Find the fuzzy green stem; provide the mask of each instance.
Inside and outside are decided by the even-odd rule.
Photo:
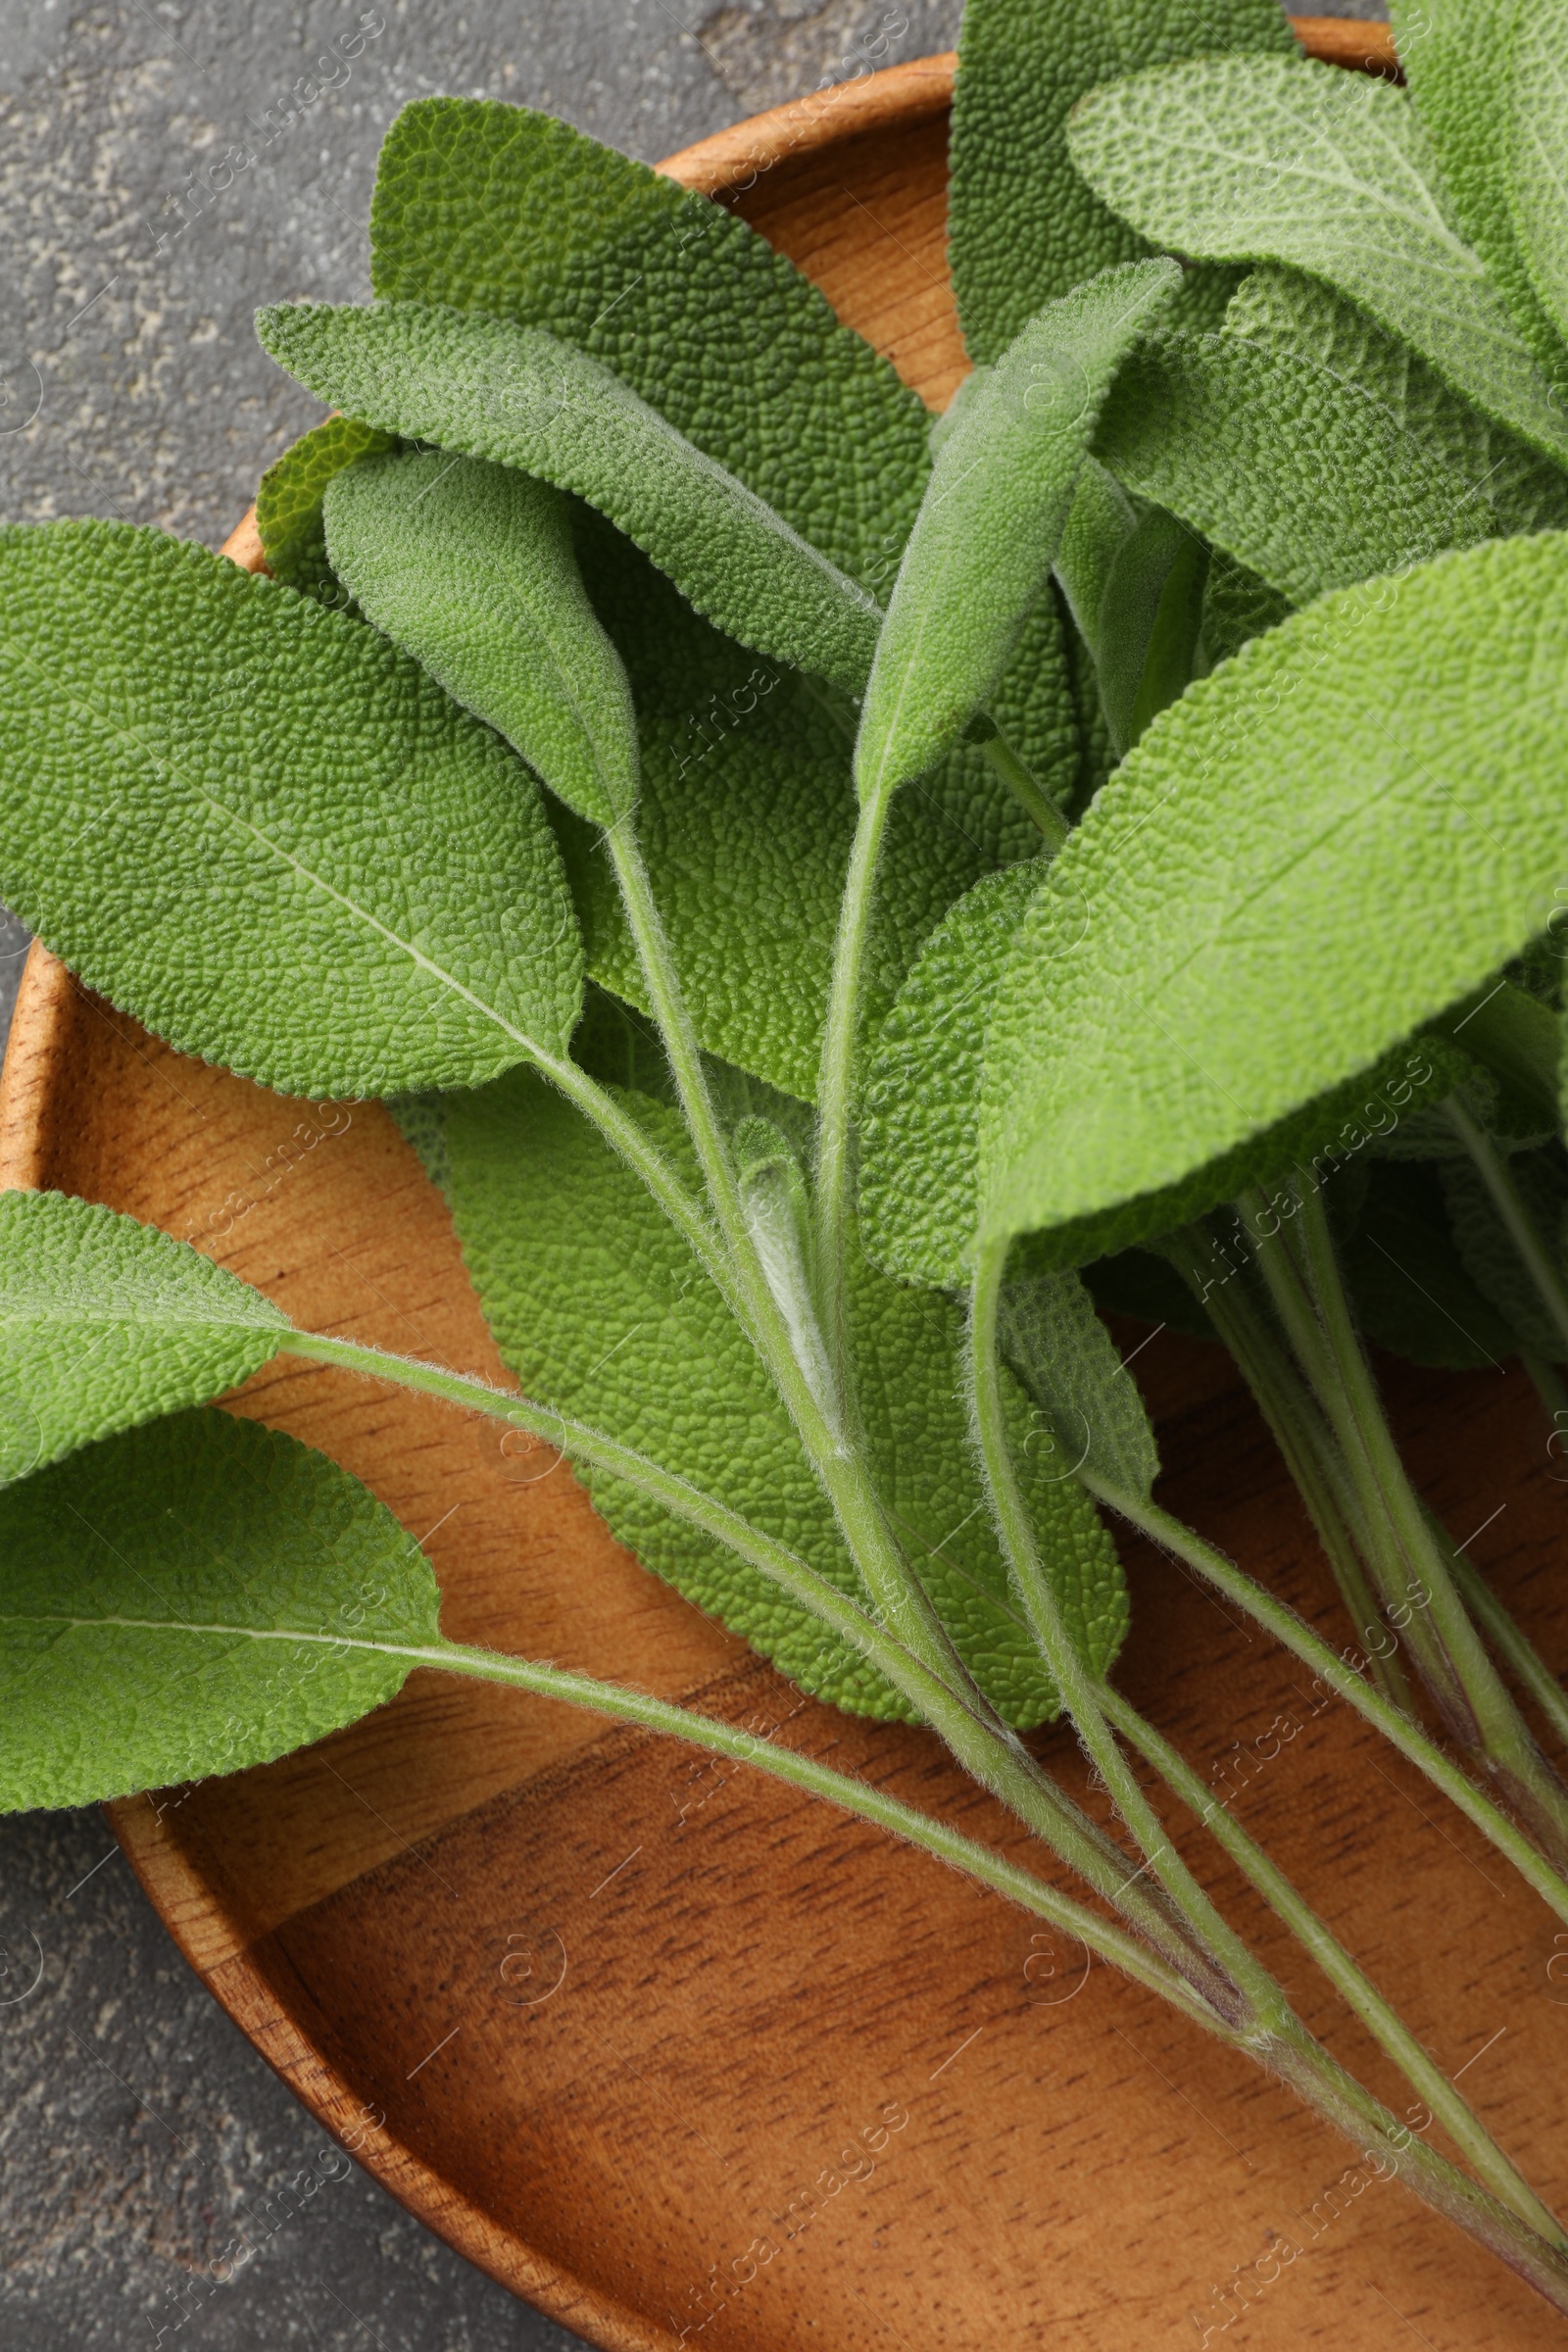
[[[1099,1706],[1095,1685],[1077,1653],[1041,1559],[1007,1441],[1001,1389],[997,1324],[999,1298],[1007,1244],[986,1245],[979,1253],[971,1299],[969,1380],[974,1440],[999,1539],[1036,1642],[1080,1740],[1151,1871],[1166,1890],[1198,1951],[1229,1978],[1256,2021],[1273,2031],[1289,2012],[1281,1990],[1229,1928],[1193,1878],[1141,1788]],[[1210,1997],[1226,1997],[1222,1978]],[[1167,1948],[1166,1956],[1179,1966],[1176,1953]]]
[[[1449,1573],[1446,1544],[1436,1543],[1424,1506],[1411,1486],[1393,1440],[1335,1260],[1332,1237],[1320,1192],[1303,1186],[1294,1234],[1315,1314],[1330,1351],[1339,1385],[1320,1398],[1338,1429],[1352,1470],[1364,1465],[1369,1487],[1368,1513],[1381,1502],[1404,1559],[1425,1589],[1425,1613],[1442,1657],[1451,1669],[1476,1727],[1478,1759],[1526,1818],[1554,1863],[1568,1863],[1568,1791],[1545,1759],[1507,1690]],[[1413,1638],[1423,1611],[1417,1606],[1408,1616]]]
[[[1568,1693],[1479,1572],[1455,1547],[1449,1546],[1450,1567],[1467,1606],[1497,1653],[1539,1708],[1558,1740],[1568,1747]]]
[[[1465,1148],[1555,1330],[1564,1352],[1568,1354],[1568,1292],[1503,1159],[1489,1137],[1469,1115],[1456,1098],[1450,1097],[1442,1106],[1444,1116]]]
[[[1284,1874],[1160,1733],[1109,1686],[1101,1686],[1098,1694],[1104,1715],[1165,1781],[1201,1826],[1206,1828],[1314,1959],[1347,2003],[1398,2067],[1489,2186],[1533,2229],[1554,2243],[1567,2244],[1561,2225],[1533,2191],[1409,2029]]]
[[[872,917],[875,880],[882,843],[894,797],[892,789],[880,788],[859,805],[840,911],[819,1067],[815,1183],[816,1259],[820,1311],[830,1359],[843,1382],[848,1362],[846,1287],[853,1180],[852,1110],[863,970]]]
[[[1373,1677],[1387,1700],[1413,1717],[1417,1711],[1396,1647],[1383,1648],[1377,1637],[1386,1630],[1357,1546],[1355,1530],[1361,1518],[1345,1467],[1316,1402],[1299,1378],[1249,1290],[1245,1273],[1228,1268],[1217,1280],[1212,1271],[1216,1250],[1200,1225],[1172,1235],[1164,1251],[1203,1308],[1245,1376],[1311,1517],[1358,1639],[1364,1643]]]
[[[1152,1502],[1121,1491],[1087,1467],[1078,1476],[1091,1493],[1165,1551],[1185,1562],[1298,1658],[1321,1684],[1369,1722],[1470,1820],[1566,1924],[1568,1920],[1568,1885],[1522,1831],[1442,1752],[1423,1731],[1394,1707],[1292,1610],[1173,1515]]]
[[[982,748],[986,760],[1007,787],[1019,807],[1030,817],[1052,853],[1058,852],[1068,838],[1069,826],[1065,817],[999,729],[985,740]]]
[[[955,1685],[903,1645],[885,1626],[841,1592],[785,1546],[706,1493],[605,1434],[529,1400],[443,1368],[327,1336],[290,1331],[278,1344],[288,1352],[390,1382],[514,1425],[556,1446],[568,1457],[620,1477],[747,1560],[875,1664],[970,1774],[1153,1943],[1170,1929],[1169,1914],[1128,1872],[1125,1854],[1066,1795],[983,1701],[977,1710],[967,1681]]]

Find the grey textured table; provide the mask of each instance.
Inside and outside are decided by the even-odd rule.
[[[190,6],[0,0],[0,519],[115,514],[219,544],[247,505],[261,469],[319,413],[255,346],[249,317],[266,300],[357,298],[367,290],[365,221],[379,135],[402,103],[432,90],[486,94],[542,107],[649,160],[814,84],[954,44],[959,0],[539,0],[531,7],[441,0],[300,0]],[[202,1990],[171,1945],[95,1810],[0,1824],[0,2345],[13,2352],[96,2352],[178,2343],[182,2352],[484,2352],[573,2343],[452,2255],[333,2148]],[[0,909],[0,1030],[8,1019],[25,936]],[[227,2246],[256,2249],[226,2287],[201,2292]],[[1339,0],[1340,13],[1381,17],[1379,0]]]

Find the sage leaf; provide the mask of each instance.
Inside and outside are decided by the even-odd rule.
[[[1278,625],[1291,612],[1290,602],[1256,574],[1221,550],[1211,550],[1205,591],[1202,629],[1203,652],[1210,667],[1222,660],[1232,658],[1248,640]]]
[[[1399,59],[1418,114],[1434,149],[1456,219],[1501,291],[1517,326],[1550,379],[1559,383],[1567,357],[1549,313],[1544,309],[1519,246],[1510,205],[1509,167],[1511,140],[1509,58],[1518,61],[1517,33],[1526,17],[1517,0],[1392,0],[1391,13]],[[1539,14],[1544,27],[1552,25],[1550,11]]]
[[[754,1351],[682,1240],[590,1126],[530,1073],[448,1101],[457,1224],[466,1261],[502,1352],[533,1396],[605,1429],[779,1537],[845,1592],[858,1593],[857,1575],[789,1420]],[[1009,1722],[1035,1724],[1055,1712],[1056,1698],[1012,1600],[965,1441],[959,1364],[961,1318],[945,1298],[887,1282],[854,1253],[850,1329],[868,1458],[897,1532],[967,1663]],[[869,1665],[754,1569],[670,1518],[642,1492],[595,1473],[588,1478],[598,1508],[646,1565],[760,1650],[807,1690],[852,1711],[902,1720],[907,1704]],[[1087,1657],[1108,1662],[1125,1629],[1125,1600],[1114,1550],[1076,1481],[1052,1479],[1026,1399],[1009,1386],[1014,1428],[1063,1607]],[[676,1112],[656,1101],[622,1099],[678,1165],[690,1152]]]
[[[0,1482],[14,1479],[128,1426],[220,1396],[270,1360],[290,1328],[288,1319],[260,1293],[169,1235],[102,1205],[52,1192],[0,1192]]]
[[[1112,1487],[1147,1501],[1160,1467],[1153,1432],[1134,1378],[1127,1372],[1083,1282],[1072,1270],[1013,1276],[1009,1271],[999,1303],[999,1333],[1003,1353],[1051,1421],[1070,1461],[1086,1463]]]
[[[1342,1266],[1361,1328],[1377,1345],[1428,1367],[1460,1370],[1496,1366],[1516,1350],[1517,1341],[1494,1305],[1476,1287],[1458,1258],[1436,1167],[1429,1162],[1380,1162],[1370,1166],[1367,1193],[1355,1229],[1341,1248]]]
[[[1097,437],[1097,453],[1130,490],[1168,509],[1294,604],[1485,537],[1496,527],[1486,498],[1363,390],[1298,354],[1265,350],[1238,336],[1164,336],[1136,351],[1109,397]]]
[[[1563,55],[1561,11],[1514,8],[1505,71],[1499,72],[1494,58],[1486,78],[1489,105],[1503,113],[1503,173],[1512,231],[1533,288],[1557,333],[1546,361],[1559,401],[1568,393],[1568,353],[1560,339],[1568,330],[1568,87]],[[1492,232],[1500,243],[1507,233],[1500,225]]]
[[[1568,850],[1560,772],[1568,742],[1568,537],[1543,533],[1447,555],[1397,581],[1370,582],[1324,599],[1250,646],[1160,716],[1075,831],[1027,910],[988,1036],[982,1157],[985,1225],[995,1236],[1050,1227],[1064,1263],[1143,1236],[1120,1225],[1106,1242],[1096,1221],[1185,1186],[1387,1055],[1417,1027],[1491,975],[1544,926]],[[1448,1049],[1422,1038],[1408,1084],[1418,1095]]]
[[[1106,581],[1099,628],[1099,671],[1102,706],[1116,754],[1123,758],[1154,715],[1179,694],[1191,680],[1199,647],[1208,561],[1207,547],[1178,516],[1156,505],[1148,507],[1116,551]]]
[[[1251,271],[1228,308],[1223,333],[1277,353],[1296,353],[1366,392],[1446,473],[1462,479],[1467,499],[1491,510],[1490,530],[1498,535],[1568,526],[1568,479],[1561,467],[1461,398],[1426,361],[1332,288],[1295,270],[1266,265]]]
[[[256,498],[257,528],[271,576],[328,606],[350,611],[350,602],[332,570],[326,549],[323,505],[326,489],[339,472],[362,457],[387,450],[393,437],[341,416],[329,417],[297,440],[263,475]]]
[[[1046,868],[1036,859],[986,876],[951,909],[923,945],[881,1031],[865,1085],[861,1109],[858,1211],[863,1245],[870,1258],[890,1275],[955,1291],[968,1280],[978,1216],[979,1103],[986,1023],[1024,910]]]
[[[704,198],[548,115],[507,104],[443,96],[414,101],[395,120],[380,150],[370,224],[372,285],[378,298],[470,309],[547,330],[593,355],[873,596],[892,578],[926,477],[926,411],[885,359],[837,319],[824,294],[729,207]]]
[[[951,146],[949,265],[966,347],[976,363],[996,360],[1036,311],[1106,268],[1137,259],[1148,250],[1143,240],[1084,183],[1066,152],[1066,120],[1077,101],[1096,86],[1144,68],[1233,49],[1294,55],[1295,39],[1275,0],[966,0],[960,29]]]
[[[0,531],[0,593],[8,618],[0,653],[0,885],[8,903],[81,978],[174,1045],[290,1094],[367,1096],[478,1083],[528,1054],[564,1054],[580,1006],[581,950],[560,861],[535,786],[511,753],[373,630],[198,549],[129,525],[71,522]]]
[[[256,1424],[205,1409],[123,1433],[0,1492],[0,1810],[77,1805],[267,1761],[351,1722],[397,1693],[412,1662],[342,1642],[428,1643],[437,1640],[437,1587],[421,1551],[364,1487],[322,1455]]]
[[[695,608],[730,635],[771,657],[817,672],[857,694],[864,687],[881,618],[873,601],[741,481],[688,441],[655,409],[589,355],[546,332],[472,313],[412,303],[372,306],[282,306],[257,314],[263,347],[318,396],[387,431],[525,470],[595,505],[669,575]]]
[[[560,800],[596,824],[610,827],[636,806],[639,751],[630,689],[618,656],[598,621],[576,566],[569,500],[547,484],[506,466],[433,452],[366,460],[335,478],[326,496],[326,524],[332,564],[372,623],[416,659],[462,704],[506,736]]]
[[[1138,513],[1117,479],[1092,455],[1084,461],[1054,564],[1055,574],[1081,636],[1098,665],[1102,656],[1101,622],[1111,573],[1121,549],[1137,527]]]
[[[855,712],[808,678],[763,660],[709,627],[652,566],[594,513],[579,515],[578,555],[591,598],[628,671],[636,709],[642,768],[638,837],[700,1041],[711,1053],[806,1102],[814,1098],[836,928],[857,811],[850,768]],[[1037,849],[1040,837],[977,750],[966,746],[896,802],[887,826],[866,973],[866,1030],[884,1017],[922,939],[985,870]],[[627,1003],[648,1010],[641,968],[597,831],[563,812],[558,821],[593,978]],[[1076,727],[1051,738],[1048,712],[1064,682],[1059,668],[1044,671],[1044,696],[1020,679],[1024,740],[1038,759],[1055,745],[1055,766],[1035,771],[1065,791],[1076,768]],[[1019,659],[1041,642],[1026,628]]]
[[[1072,159],[1103,199],[1152,239],[1204,260],[1281,261],[1328,281],[1426,357],[1455,390],[1551,457],[1568,455],[1568,436],[1544,379],[1477,255],[1451,219],[1428,141],[1405,93],[1385,82],[1310,61],[1232,57],[1142,74],[1083,100],[1069,127]]]
[[[1563,1337],[1546,1307],[1473,1161],[1466,1155],[1442,1162],[1439,1175],[1457,1254],[1467,1276],[1501,1317],[1514,1340],[1551,1361],[1565,1354]],[[1560,1153],[1538,1150],[1510,1153],[1506,1170],[1548,1254],[1563,1272],[1559,1240],[1568,1210],[1568,1175]]]
[[[1181,276],[1174,263],[1154,261],[1105,272],[1041,313],[1015,337],[943,443],[893,591],[866,692],[856,760],[857,786],[862,800],[893,789],[927,771],[956,743],[1002,674],[1031,609],[1046,587],[1062,540],[1085,452],[1110,382],[1136,336],[1174,293]]]

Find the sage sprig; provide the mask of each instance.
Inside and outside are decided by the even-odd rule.
[[[1568,1921],[1568,1700],[1411,1482],[1386,1425],[1369,1338],[1432,1363],[1518,1351],[1551,1414],[1568,1417],[1568,1159],[1561,1137],[1561,907],[1568,903],[1568,447],[1557,401],[1568,234],[1552,45],[1509,8],[1408,24],[1409,91],[1308,66],[1263,0],[1185,0],[1140,18],[1037,0],[969,0],[956,112],[953,256],[974,375],[940,426],[745,222],[546,119],[483,101],[419,100],[391,128],[371,211],[373,303],[264,312],[267,349],[342,412],[278,461],[258,501],[270,579],[146,531],[71,523],[0,530],[0,890],[83,978],[178,1046],[282,1089],[387,1097],[442,1187],[514,1391],[306,1330],[190,1246],[53,1194],[0,1201],[0,1791],[10,1805],[73,1802],[271,1758],[391,1698],[415,1664],[542,1692],[755,1764],[925,1847],[1085,1943],[1275,2076],[1568,2312],[1568,2236],[1391,2002],[1114,1680],[1129,1605],[1111,1528],[1120,1519],[1183,1561],[1370,1724]],[[585,1674],[450,1643],[418,1545],[335,1463],[213,1404],[277,1353],[388,1382],[550,1440],[640,1558],[827,1704],[924,1726],[1081,1891],[796,1751]],[[1235,1353],[1303,1494],[1348,1613],[1331,1642],[1163,1506],[1151,1419],[1094,1301],[1165,1281]],[[1428,2147],[1328,2053],[1167,1830],[1166,1797],[1193,1810],[1445,2126],[1460,2162]],[[1018,1736],[1064,1713],[1115,1804],[1112,1838]]]

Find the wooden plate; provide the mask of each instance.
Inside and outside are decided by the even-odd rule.
[[[114,1806],[115,1831],[192,1967],[330,2132],[423,2220],[495,2277],[605,2347],[666,2352],[700,2334],[718,2352],[1129,2352],[1219,2341],[1234,2324],[1253,2348],[1323,2342],[1527,2352],[1552,2325],[1526,2289],[1366,2166],[1269,2080],[993,1897],[788,1790],[559,1707],[416,1673],[398,1701],[309,1752],[231,1778]],[[1282,1856],[1548,2194],[1568,2188],[1559,2124],[1568,1993],[1547,1969],[1568,1941],[1481,1840],[1343,1709],[1317,1710],[1298,1671],[1166,1563],[1129,1544],[1135,1620],[1121,1679]],[[77,1192],[187,1236],[318,1327],[501,1376],[441,1201],[380,1109],[298,1103],[170,1052],[32,950],[0,1092],[0,1181]],[[452,1636],[554,1657],[752,1721],[1022,1846],[922,1734],[870,1727],[814,1706],[619,1550],[550,1451],[331,1371],[288,1363],[259,1375],[233,1402],[322,1446],[368,1481],[431,1550]],[[665,169],[735,201],[936,404],[963,371],[944,264],[945,148],[953,61],[936,59],[802,102],[693,149]],[[1390,1371],[1400,1433],[1429,1491],[1504,1592],[1555,1664],[1568,1663],[1559,1559],[1565,1502],[1523,1374],[1514,1367],[1461,1380]],[[1161,1419],[1170,1500],[1343,1640],[1326,1574],[1265,1436],[1217,1352],[1164,1335],[1138,1357]],[[1346,2059],[1392,2090],[1388,2070],[1303,1961],[1209,1853],[1208,1876]],[[1331,25],[1313,45],[1388,64],[1384,28]],[[1039,1747],[1081,1788],[1072,1740],[1047,1734]]]

